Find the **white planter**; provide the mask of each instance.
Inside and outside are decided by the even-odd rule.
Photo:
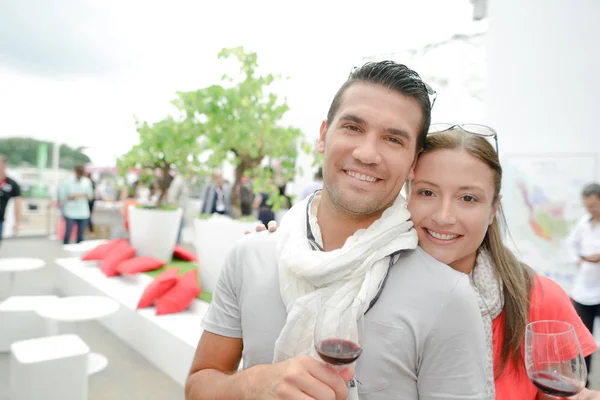
[[[253,231],[259,223],[259,220],[247,222],[238,221],[225,216],[216,215],[208,219],[204,220],[200,219],[195,219],[194,223],[195,235],[195,245],[198,258],[200,278],[203,290],[212,293],[215,288],[227,255],[238,239],[242,238],[247,230]]]
[[[176,242],[182,216],[182,209],[170,210],[160,210],[132,207],[129,213],[130,239],[130,243],[136,250],[136,256],[151,256],[166,262],[171,262],[174,248]]]

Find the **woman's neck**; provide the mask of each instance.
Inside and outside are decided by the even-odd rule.
[[[467,274],[470,274],[476,266],[476,253],[472,253],[464,257],[449,264],[449,266],[457,271]]]

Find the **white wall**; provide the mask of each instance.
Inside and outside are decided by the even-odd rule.
[[[600,1],[594,0],[489,0],[489,17],[487,64],[487,119],[500,133],[501,153],[563,153],[600,152],[600,23]]]

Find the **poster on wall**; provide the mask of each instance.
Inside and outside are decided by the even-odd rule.
[[[598,167],[596,154],[545,154],[541,155],[506,155],[503,159],[503,205],[508,225],[507,243],[520,260],[531,266],[535,271],[556,281],[569,293],[576,271],[575,265],[569,261],[565,240],[574,224],[587,213],[582,204],[580,194],[582,189],[586,184],[596,181],[596,174]]]

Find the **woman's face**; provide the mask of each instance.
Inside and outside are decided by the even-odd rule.
[[[495,190],[492,170],[483,162],[461,149],[441,149],[422,155],[418,160],[408,202],[412,220],[418,233],[420,246],[429,254],[438,260],[461,272],[470,273],[475,264],[476,254],[495,215],[499,204],[499,199],[493,203]]]

